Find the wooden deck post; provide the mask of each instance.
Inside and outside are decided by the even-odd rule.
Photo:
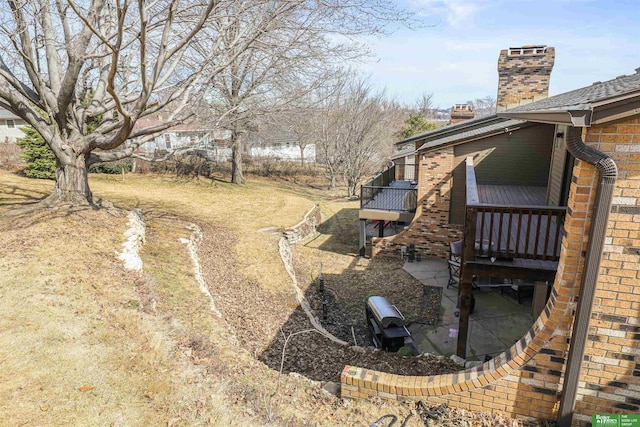
[[[366,219],[361,219],[360,221],[359,234],[359,256],[364,257],[366,253]]]
[[[465,275],[464,270],[461,278],[459,290],[459,301],[460,309],[458,335],[457,348],[456,352],[459,357],[466,359],[466,355],[469,326],[469,320],[472,295],[472,279],[473,275],[470,272]]]
[[[459,303],[460,307],[459,326],[457,348],[457,355],[462,358],[466,358],[466,353],[467,345],[472,294],[473,270],[465,262],[475,260],[475,242],[476,226],[477,208],[472,206],[467,206],[462,255],[461,262],[461,273],[459,291]]]

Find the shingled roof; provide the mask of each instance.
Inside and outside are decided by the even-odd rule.
[[[410,143],[425,139],[431,139],[456,133],[462,130],[484,125],[486,122],[490,122],[498,118],[495,114],[491,116],[486,116],[449,125],[415,135],[395,143],[396,147],[401,148],[405,148]]]
[[[445,146],[458,144],[487,137],[504,132],[510,132],[532,124],[522,120],[501,118],[496,115],[493,115],[466,121],[434,130],[411,137],[396,143],[396,147],[402,148],[390,158],[395,159],[409,155],[414,151],[419,152],[428,151]],[[407,145],[418,141],[423,142],[418,150],[415,150],[413,144],[409,147]]]
[[[634,101],[640,101],[640,67],[634,74],[621,76],[605,82],[596,82],[591,85],[544,99],[539,101],[509,109],[498,113],[498,116],[505,118],[515,118],[543,122],[569,124],[576,126],[588,126],[599,122],[612,120],[621,114],[621,110],[625,104],[628,111],[637,107],[633,105]]]
[[[13,113],[8,110],[1,108],[0,109],[0,119],[13,119],[15,120],[20,118]]]

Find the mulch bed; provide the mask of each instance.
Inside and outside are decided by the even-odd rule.
[[[294,309],[295,301],[291,293],[277,293],[263,289],[259,284],[243,280],[237,273],[236,263],[229,256],[221,258],[220,253],[232,254],[234,242],[228,230],[221,227],[201,224],[204,237],[199,252],[204,274],[218,309],[233,329],[241,345],[273,369],[279,370],[286,337],[293,333],[313,329],[305,313],[298,307]],[[285,353],[283,372],[296,372],[314,380],[339,382],[341,373],[346,364],[403,375],[433,375],[453,372],[461,369],[448,359],[439,359],[432,357],[405,357],[380,351],[362,350],[336,344],[316,332],[305,332],[290,338]],[[333,310],[332,321],[335,326],[346,316],[336,305]],[[337,330],[344,335],[351,335],[350,327]],[[357,304],[361,309],[364,320],[363,305]]]
[[[364,346],[370,345],[364,311],[364,300],[361,306],[361,312],[351,312],[342,304],[337,291],[326,286],[324,292],[320,292],[318,280],[307,289],[306,297],[319,320],[325,328],[335,336],[345,341]],[[423,286],[423,294],[420,298],[420,304],[419,315],[408,319],[408,324],[415,323],[434,325],[438,323],[442,297],[442,287]]]

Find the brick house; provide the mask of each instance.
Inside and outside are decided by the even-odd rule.
[[[560,426],[591,425],[591,416],[597,413],[640,413],[640,68],[636,73],[512,108],[513,98],[498,97],[498,114],[488,119],[417,138],[419,209],[407,231],[391,238],[373,240],[374,255],[397,255],[397,245],[415,242],[431,256],[444,256],[448,241],[464,238],[459,348],[465,349],[472,274],[479,273],[548,280],[553,284],[546,306],[527,334],[504,353],[479,367],[455,374],[427,377],[404,377],[347,366],[342,374],[343,396],[360,397],[377,396],[394,400],[417,398],[466,409],[505,412],[514,417],[557,420]],[[490,191],[491,171],[511,169],[492,165],[489,171],[481,171],[487,150],[469,149],[463,164],[461,146],[481,143],[491,146],[490,155],[501,148],[494,138],[518,135],[540,129],[535,139],[549,154],[542,167],[547,173],[544,207],[482,200],[496,194]],[[515,218],[534,217],[545,227],[532,226],[535,232],[524,233],[535,242],[511,246],[504,240]],[[497,261],[478,258],[475,242],[488,240]],[[540,52],[525,53],[526,47],[518,53],[531,63]],[[461,182],[465,191],[459,208],[455,187]],[[452,222],[462,207],[463,225]],[[504,187],[510,185],[510,173],[502,173]],[[455,169],[460,167],[464,172],[459,180]],[[506,253],[511,259],[499,260]],[[545,94],[533,93],[535,99]]]
[[[528,122],[523,120],[502,118],[494,115],[464,121],[411,137],[397,143],[402,148],[393,158],[396,166],[362,186],[360,217],[360,254],[366,251],[365,225],[368,220],[402,221],[411,224],[405,232],[391,239],[372,240],[372,255],[397,255],[401,247],[413,244],[426,256],[445,256],[449,248],[449,241],[461,239],[464,226],[465,160],[468,155],[476,157],[478,184],[490,186],[505,183],[504,175],[508,175],[507,183],[513,186],[525,186],[538,197],[533,204],[545,204],[553,144],[552,139],[553,125]],[[499,108],[533,101],[545,97],[548,92],[549,78],[555,58],[555,48],[543,46],[529,46],[501,50],[498,63],[499,84],[497,102]],[[401,202],[415,192],[418,202],[415,212],[404,210]],[[417,171],[429,171],[423,175]]]

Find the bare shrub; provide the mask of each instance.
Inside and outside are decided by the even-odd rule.
[[[200,176],[205,177],[209,177],[211,173],[211,161],[204,157],[196,155],[189,155],[185,156],[176,157],[175,164],[177,178],[192,178],[199,179]]]
[[[25,165],[24,161],[20,157],[22,150],[18,145],[12,143],[4,142],[0,142],[0,169],[11,171],[15,172],[24,169]]]
[[[170,160],[158,162],[153,162],[136,159],[135,173],[144,174],[152,173],[165,174],[174,174],[179,178],[197,178],[201,177],[210,178],[215,175],[228,175],[231,171],[231,162],[227,161],[217,162],[202,156],[193,155],[177,156]],[[270,157],[244,159],[244,172],[249,175],[267,177],[293,177],[301,175],[315,177],[323,175],[322,165],[311,163],[301,164],[296,161],[288,161]]]

